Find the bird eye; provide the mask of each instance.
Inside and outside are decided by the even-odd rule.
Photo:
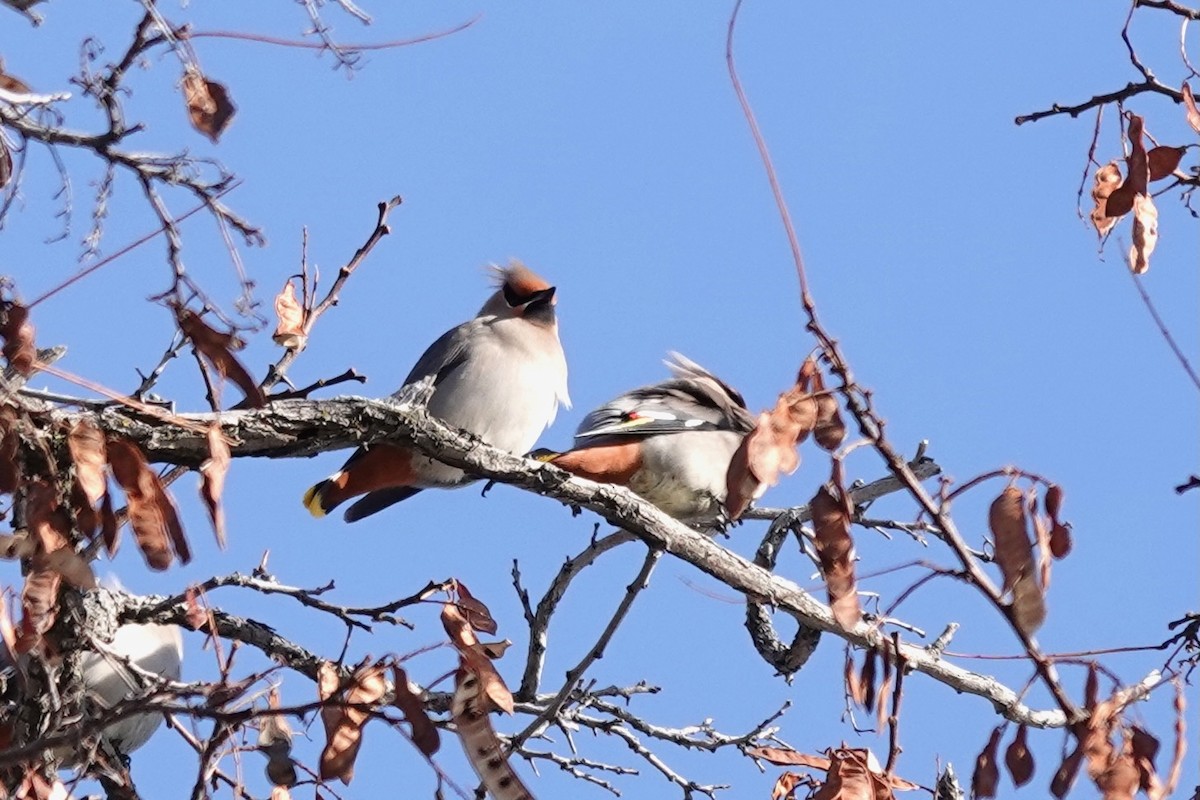
[[[507,304],[511,307],[515,308],[524,304],[528,300],[518,294],[516,290],[510,285],[506,283],[503,287],[503,295]]]

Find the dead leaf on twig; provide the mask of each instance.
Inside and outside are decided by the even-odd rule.
[[[294,286],[290,277],[282,290],[275,298],[274,305],[278,320],[272,339],[278,344],[286,348],[300,350],[305,347],[307,337],[304,331],[304,321],[305,311],[296,298]]]
[[[107,442],[107,454],[114,478],[126,494],[129,518],[138,545],[150,568],[163,571],[169,567],[175,554],[184,565],[191,560],[190,550],[175,506],[156,473],[152,470],[138,447],[127,440],[112,438]]]
[[[999,779],[999,770],[997,764],[997,754],[1003,728],[999,726],[992,731],[988,742],[977,757],[972,779],[972,798],[991,798],[996,796]]]
[[[495,634],[499,628],[486,605],[475,597],[461,581],[453,579],[453,588],[458,597],[457,603],[468,623],[472,629],[488,634]]]
[[[1186,81],[1182,86],[1182,92],[1184,103],[1186,110],[1186,117],[1189,124],[1196,133],[1200,134],[1200,109],[1198,109],[1192,90],[1189,84]]]
[[[201,479],[200,491],[201,497],[209,514],[218,545],[223,550],[226,544],[225,518],[221,500],[225,480],[231,461],[230,449],[222,433],[220,423],[214,422],[210,427],[207,434],[210,456],[200,467]]]
[[[392,667],[393,675],[393,705],[401,710],[412,729],[411,736],[413,742],[421,753],[428,757],[434,755],[440,747],[440,737],[437,729],[430,720],[420,696],[409,681],[405,670],[397,664]]]
[[[1156,246],[1158,237],[1158,213],[1150,195],[1140,194],[1135,196],[1133,205],[1134,217],[1132,236],[1133,243],[1129,252],[1129,264],[1134,274],[1144,274],[1149,269],[1149,258]]]
[[[828,749],[825,756],[811,755],[783,748],[753,747],[746,749],[746,754],[782,766],[799,766],[826,771],[826,779],[812,797],[817,800],[888,800],[894,797],[893,791],[909,791],[922,788],[917,784],[886,773],[872,752],[866,749],[847,747],[844,742],[841,747]]]
[[[1163,145],[1152,148],[1147,154],[1149,177],[1149,181],[1156,181],[1171,176],[1179,164],[1187,148]]]
[[[1026,784],[1032,779],[1035,769],[1035,763],[1032,755],[1027,745],[1027,725],[1019,725],[1013,740],[1006,749],[1005,756],[1005,763],[1013,783],[1018,788]]]
[[[1142,117],[1131,113],[1129,120],[1128,135],[1131,151],[1126,160],[1127,174],[1124,183],[1110,194],[1106,203],[1106,216],[1119,217],[1133,209],[1135,196],[1148,194],[1149,169],[1148,156],[1144,146],[1143,137],[1144,122]]]
[[[26,307],[13,301],[0,305],[0,335],[4,340],[4,344],[0,351],[7,360],[10,367],[19,374],[27,377],[32,374],[36,358],[36,349],[34,344],[35,328],[29,320],[29,312]]]
[[[266,400],[260,387],[234,355],[232,351],[243,348],[244,343],[233,334],[220,332],[210,327],[197,315],[189,309],[176,306],[175,311],[179,327],[209,364],[215,369],[222,378],[232,381],[241,389],[251,407],[261,407],[265,405]]]
[[[1042,588],[1038,582],[1034,562],[1032,546],[1026,524],[1023,494],[1017,487],[1009,486],[994,500],[989,510],[989,525],[995,544],[995,559],[1004,577],[1003,593],[1013,592],[1010,606],[1015,624],[1028,635],[1032,635],[1044,621],[1046,613]]]
[[[364,665],[355,671],[351,678],[343,700],[345,705],[326,705],[322,710],[322,716],[326,726],[327,741],[320,758],[320,775],[322,779],[338,778],[345,784],[349,784],[354,775],[354,764],[362,742],[363,729],[370,716],[369,711],[360,706],[376,706],[386,693],[383,661],[374,664]],[[335,671],[332,684],[327,673],[320,676],[319,692],[322,702],[336,700],[338,682]]]
[[[491,796],[498,800],[525,800],[533,795],[512,768],[506,751],[490,722],[490,703],[478,674],[464,656],[455,675],[455,687],[451,704],[451,716],[469,762]]]
[[[861,618],[861,610],[857,594],[854,562],[855,556],[853,540],[850,533],[851,512],[842,479],[840,462],[835,461],[831,480],[820,487],[810,504],[816,541],[816,548],[828,592],[829,600],[834,616],[843,628],[851,631]]]
[[[483,697],[487,698],[494,707],[509,714],[513,714],[514,706],[512,695],[490,659],[483,655],[479,650],[479,642],[464,613],[457,604],[447,602],[442,607],[441,618],[444,627],[452,643],[458,651],[463,662],[475,675],[481,688]]]
[[[26,576],[21,595],[23,618],[16,648],[19,653],[26,653],[39,646],[43,636],[53,625],[57,617],[58,607],[58,597],[62,579],[59,573],[48,568],[32,569]]]
[[[771,486],[777,484],[780,474],[792,474],[801,463],[796,447],[816,428],[818,417],[818,405],[810,393],[810,387],[816,371],[815,361],[810,358],[802,366],[794,386],[779,396],[774,409],[760,414],[755,428],[746,436],[733,456],[727,471],[726,482],[727,486],[726,511],[731,519],[736,519]]]
[[[847,430],[841,415],[836,397],[827,391],[821,373],[815,366],[812,372],[812,391],[817,407],[817,415],[813,434],[814,440],[820,447],[828,452],[836,451],[844,441]]]
[[[236,109],[229,96],[227,89],[221,84],[206,78],[196,67],[187,67],[182,84],[190,120],[194,128],[216,143],[234,116]]]
[[[2,65],[2,61],[0,61],[0,88],[13,93],[20,94],[28,94],[32,92],[31,88],[23,81],[11,75],[4,72]]]
[[[107,458],[103,433],[92,422],[81,420],[70,429],[67,439],[68,448],[74,467],[76,483],[82,491],[89,506],[94,509],[107,493],[106,466]]]
[[[1094,183],[1092,194],[1095,204],[1090,216],[1099,236],[1104,237],[1118,222],[1119,216],[1109,216],[1107,211],[1108,199],[1121,184],[1122,176],[1119,166],[1113,161],[1098,169],[1094,177]]]

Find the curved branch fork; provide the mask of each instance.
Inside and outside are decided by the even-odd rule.
[[[404,439],[446,463],[487,479],[515,486],[596,512],[653,548],[664,550],[748,597],[791,614],[799,623],[840,637],[857,646],[888,652],[892,642],[865,621],[849,632],[839,626],[828,607],[786,578],[777,576],[679,522],[626,489],[574,477],[554,466],[498,450],[429,416],[422,407],[353,397],[277,402],[264,409],[176,416],[184,425],[146,418],[124,408],[110,408],[98,414],[55,414],[68,422],[87,415],[108,431],[135,440],[150,460],[196,467],[209,456],[204,426],[218,419],[230,441],[233,457],[309,457],[322,452],[385,440]],[[993,677],[954,666],[926,649],[901,643],[900,650],[908,669],[925,674],[959,692],[977,695],[990,701],[997,711],[1014,722],[1042,728],[1061,727],[1069,722],[1061,710],[1035,710],[1021,702],[1016,692]]]

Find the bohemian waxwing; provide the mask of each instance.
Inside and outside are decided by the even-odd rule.
[[[475,434],[491,446],[517,453],[527,453],[543,430],[554,420],[559,402],[569,408],[566,359],[557,332],[555,288],[522,264],[514,260],[507,267],[497,268],[498,288],[473,319],[446,332],[427,349],[393,397],[401,396],[407,386],[432,377],[433,388],[427,411],[447,424]],[[320,517],[350,498],[366,494],[344,513],[346,522],[359,520],[430,487],[459,487],[473,481],[462,470],[443,464],[404,444],[377,444],[357,450],[339,471],[307,490],[302,501],[314,516]]]
[[[675,377],[625,393],[586,415],[575,433],[575,449],[559,454],[540,452],[538,457],[574,474],[601,482],[624,485],[678,519],[694,523],[710,523],[720,519],[726,492],[726,475],[733,453],[756,424],[741,395],[702,367],[676,352],[665,362]]]
[[[126,624],[119,627],[104,653],[89,650],[83,655],[81,673],[85,691],[105,708],[112,707],[127,697],[141,691],[146,682],[143,677],[132,672],[123,662],[127,660],[142,671],[157,674],[168,680],[180,680],[183,651],[182,638],[178,627],[172,625]],[[145,713],[131,716],[107,726],[103,733],[119,752],[127,755],[145,744],[163,721],[162,713]]]
[[[103,709],[110,708],[143,690],[147,683],[144,673],[155,674],[172,681],[180,680],[183,654],[183,643],[179,629],[175,626],[148,624],[125,624],[118,627],[111,641],[104,646],[103,652],[89,649],[81,653],[80,674],[84,693],[91,703]],[[146,712],[129,716],[105,727],[102,734],[121,754],[128,755],[146,743],[163,721],[163,714]],[[63,766],[77,766],[76,751],[66,747],[54,749]],[[0,654],[0,677],[10,678],[8,673],[25,668],[19,663],[12,663]],[[119,583],[107,578],[105,583],[119,590]],[[136,669],[129,669],[131,663]]]

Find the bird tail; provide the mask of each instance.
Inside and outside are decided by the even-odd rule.
[[[527,456],[542,462],[550,462],[564,454],[547,448],[539,448],[527,454]]]
[[[333,508],[334,504],[326,505],[325,494],[326,489],[333,485],[333,476],[321,481],[311,487],[304,493],[302,502],[305,508],[316,518],[322,518]]]

